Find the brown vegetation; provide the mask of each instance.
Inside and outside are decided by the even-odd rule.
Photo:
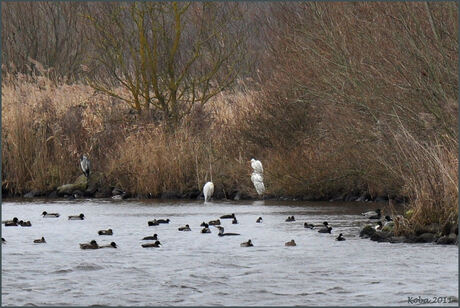
[[[258,16],[259,42],[247,44],[261,48],[263,56],[256,59],[254,50],[247,53],[258,68],[250,73],[240,73],[238,81],[225,91],[210,97],[207,104],[194,103],[186,105],[191,111],[182,114],[177,128],[171,131],[151,108],[135,114],[120,98],[106,96],[83,83],[66,84],[48,80],[44,68],[25,75],[17,72],[3,73],[2,96],[2,151],[3,189],[20,194],[33,189],[51,190],[79,175],[78,155],[88,153],[96,169],[104,173],[111,184],[134,194],[150,194],[157,196],[167,192],[187,193],[200,189],[206,181],[212,179],[220,196],[229,196],[238,191],[255,196],[250,177],[249,159],[254,156],[263,161],[265,172],[265,184],[269,195],[301,196],[310,199],[332,199],[352,193],[367,196],[408,197],[414,214],[401,224],[400,232],[433,223],[441,225],[458,220],[458,7],[455,3],[274,3]],[[135,99],[132,91],[114,82],[109,91]],[[172,90],[170,84],[162,86],[166,92]]]

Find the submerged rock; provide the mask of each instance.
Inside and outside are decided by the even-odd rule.
[[[39,192],[35,190],[33,190],[29,192],[23,195],[25,196],[22,197],[27,198],[33,198],[38,195],[39,195]]]
[[[51,192],[47,195],[47,199],[48,198],[54,199],[58,197],[57,195],[57,191],[55,190]]]
[[[393,236],[389,238],[389,242],[392,243],[402,243],[406,241],[406,237],[404,236]]]
[[[372,225],[367,225],[363,227],[363,228],[360,232],[360,237],[362,237],[366,238],[370,237],[376,233],[376,231]]]
[[[436,241],[437,244],[444,245],[452,245],[456,243],[457,241],[457,239],[456,238],[452,238],[449,236],[444,236],[440,238]]]
[[[432,233],[430,233],[426,232],[416,237],[415,240],[416,243],[430,243],[434,241],[435,239],[435,235]]]
[[[382,242],[386,242],[390,241],[391,233],[385,232],[379,231],[381,232],[376,232],[369,238],[373,241]]]

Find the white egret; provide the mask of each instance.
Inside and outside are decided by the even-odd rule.
[[[251,167],[253,168],[254,172],[259,173],[261,175],[263,175],[263,167],[261,162],[260,161],[253,158],[251,160]]]
[[[213,194],[214,190],[214,184],[212,182],[208,182],[204,185],[203,190],[203,194],[206,202],[210,200]]]
[[[81,169],[86,177],[88,178],[90,173],[90,162],[86,155],[82,155],[82,157],[80,159],[80,163]]]
[[[265,187],[263,181],[263,177],[261,174],[254,172],[253,172],[251,176],[251,181],[252,181],[257,192],[259,196],[263,195],[265,191]]]

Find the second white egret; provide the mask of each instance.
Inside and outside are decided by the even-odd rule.
[[[203,194],[206,202],[210,200],[213,194],[214,190],[214,184],[212,182],[208,182],[204,185],[203,190]]]

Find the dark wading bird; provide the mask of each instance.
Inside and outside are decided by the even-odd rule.
[[[87,157],[86,155],[82,155],[80,159],[80,166],[82,171],[84,175],[88,178],[90,174],[90,161]]]

